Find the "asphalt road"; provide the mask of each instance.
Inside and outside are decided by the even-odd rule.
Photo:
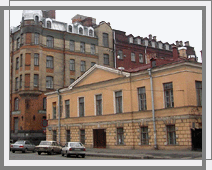
[[[119,158],[103,157],[87,156],[84,157],[86,158],[82,158],[80,157],[76,158],[75,156],[71,156],[67,158],[68,157],[63,156],[60,154],[49,155],[45,153],[43,153],[40,155],[37,154],[37,151],[36,153],[28,152],[24,153],[17,151],[14,153],[10,152],[9,155],[9,160],[85,160],[83,159],[88,160],[109,160],[122,159],[124,158]]]

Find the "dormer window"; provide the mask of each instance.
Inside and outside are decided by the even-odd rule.
[[[133,37],[129,37],[129,43],[133,43]]]
[[[73,26],[69,25],[69,32],[72,32],[72,27]]]
[[[93,30],[89,30],[89,36],[93,36]]]
[[[148,40],[144,40],[144,45],[147,46],[148,46]]]
[[[155,42],[152,42],[152,47],[155,48]]]
[[[170,45],[166,44],[166,50],[169,50],[169,46]]]
[[[35,16],[35,24],[38,24],[39,20],[39,17],[37,16]]]
[[[47,28],[51,28],[51,22],[49,21],[47,21]]]
[[[162,49],[163,48],[162,43],[159,43],[158,45],[159,49]]]
[[[141,39],[139,37],[137,40],[137,44],[141,44]]]
[[[83,35],[83,30],[80,26],[79,30],[79,34]]]

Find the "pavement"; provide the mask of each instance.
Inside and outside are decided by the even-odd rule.
[[[172,150],[148,150],[122,149],[116,149],[98,148],[86,148],[86,155],[89,156],[108,157],[116,158],[139,159],[179,159],[181,160],[186,159],[184,160],[192,159],[197,159],[202,160],[202,152],[200,151],[196,151],[184,150],[180,151]]]

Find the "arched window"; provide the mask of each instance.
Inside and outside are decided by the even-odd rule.
[[[17,98],[15,98],[15,106],[14,104],[15,108],[15,110],[16,112],[19,108],[19,99]]]
[[[38,24],[39,20],[39,17],[37,16],[35,16],[35,24]]]
[[[93,30],[89,30],[89,36],[93,36]]]
[[[51,28],[51,22],[49,21],[47,21],[47,28]]]
[[[69,32],[72,32],[72,27],[73,26],[69,25]]]
[[[79,30],[79,34],[83,35],[83,30],[80,26]]]

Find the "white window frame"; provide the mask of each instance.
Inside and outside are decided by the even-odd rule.
[[[97,95],[101,95],[102,97],[102,111],[101,115],[103,115],[103,97],[102,93],[98,94],[95,94],[94,97],[94,106],[95,116],[97,116],[96,103],[96,97]],[[98,114],[98,116],[99,116],[99,115]]]
[[[117,114],[116,111],[116,98],[115,93],[121,91],[122,91],[122,113],[124,113],[124,111],[123,104],[124,106],[123,101],[124,96],[123,93],[123,89],[119,89],[121,90],[115,90],[113,93],[113,99],[114,109],[114,113]]]
[[[133,43],[133,37],[129,37],[129,43]]]
[[[80,117],[79,108],[79,103],[80,105],[79,101],[79,98],[84,98],[84,116],[83,117],[87,116],[86,115],[85,112],[85,96],[79,96],[77,99],[77,109],[78,117]]]

